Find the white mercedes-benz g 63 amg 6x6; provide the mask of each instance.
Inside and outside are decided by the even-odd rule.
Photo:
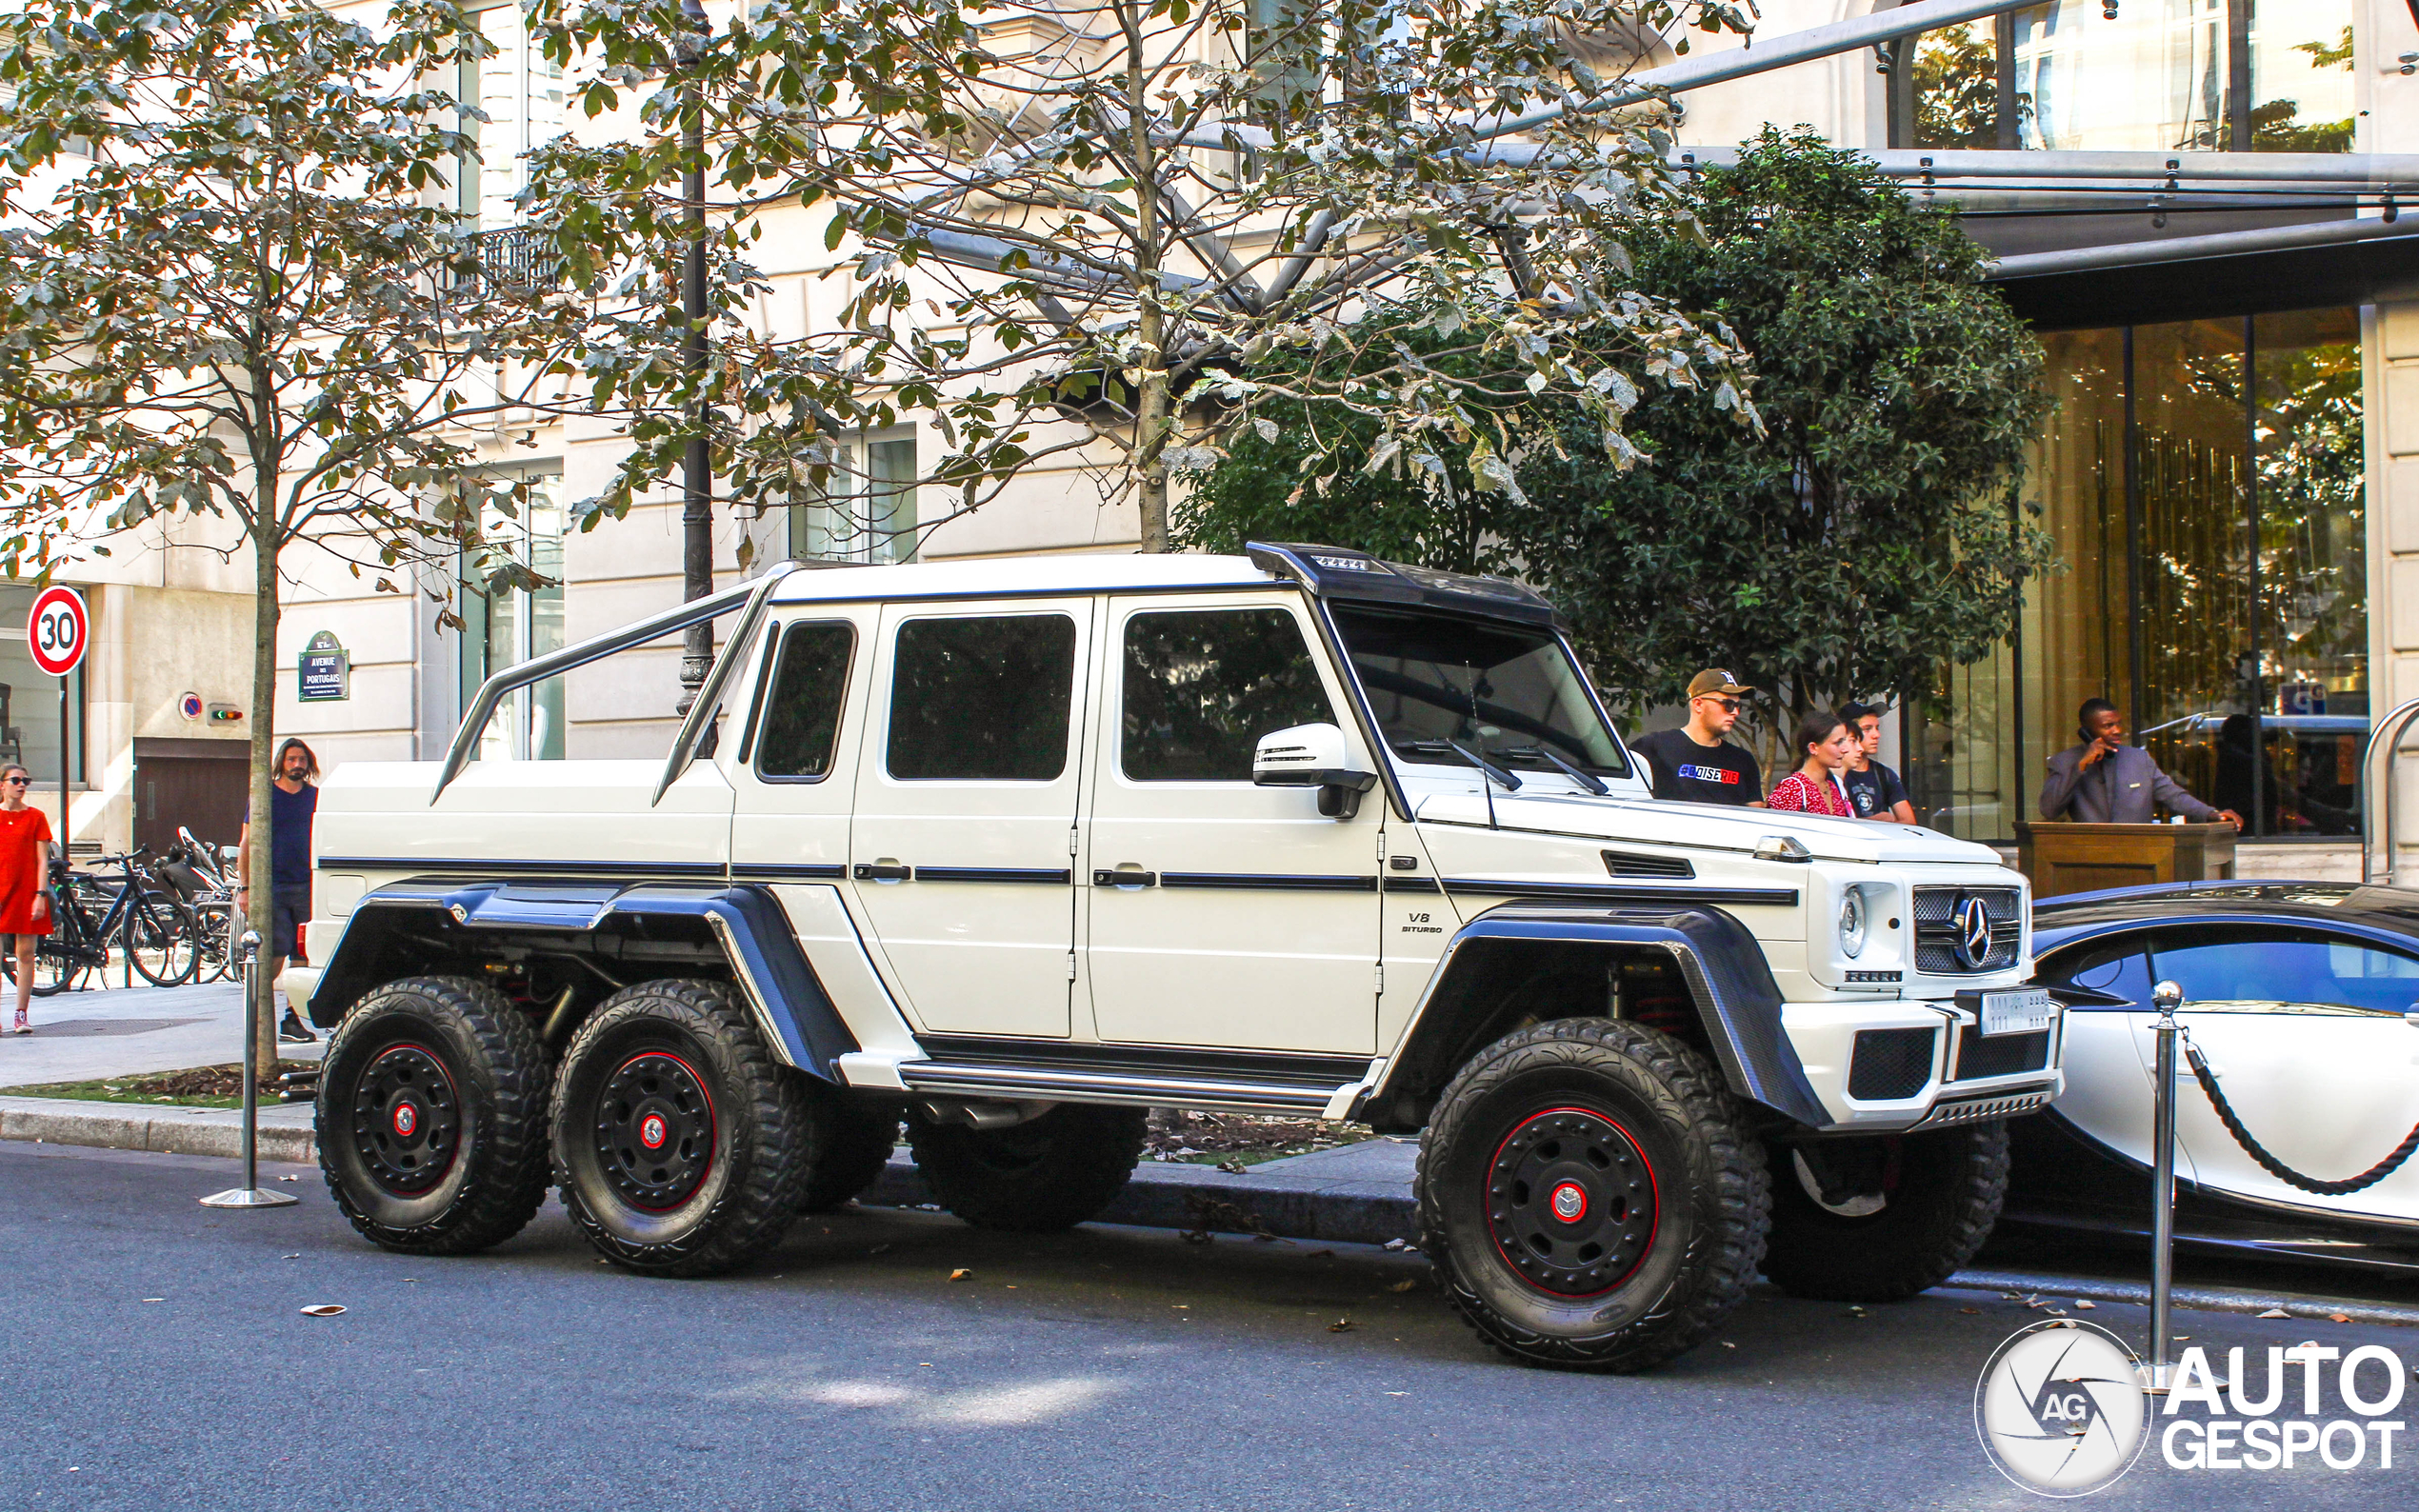
[[[1763,1272],[1801,1296],[1897,1299],[1943,1280],[1986,1236],[2005,1184],[2006,1120],[2060,1090],[2058,1008],[2030,987],[2028,887],[1988,849],[1909,826],[1653,801],[1546,603],[1515,583],[1428,571],[1320,546],[1254,545],[1247,556],[1110,555],[802,571],[795,566],[499,674],[478,692],[444,765],[347,764],[319,805],[310,960],[286,985],[331,1036],[316,1125],[329,1187],[362,1234],[400,1251],[469,1252],[513,1235],[555,1185],[581,1232],[616,1264],[671,1276],[726,1270],[775,1244],[795,1215],[845,1203],[877,1178],[901,1130],[935,1200],[970,1224],[1056,1229],[1096,1215],[1130,1178],[1152,1105],[1347,1118],[1423,1138],[1416,1191],[1423,1246],[1449,1301],[1490,1343],[1544,1364],[1634,1370],[1702,1341]],[[470,762],[498,706],[536,682],[728,614],[721,650],[665,761]]]

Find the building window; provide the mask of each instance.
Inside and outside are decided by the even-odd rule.
[[[460,698],[464,708],[490,675],[565,646],[562,573],[564,519],[559,470],[530,470],[509,474],[531,485],[527,501],[516,507],[517,518],[491,503],[482,509],[482,534],[487,545],[465,554],[461,575]],[[517,690],[502,704],[482,737],[478,757],[484,760],[562,760],[566,754],[565,680],[558,676]],[[488,593],[482,585],[502,560],[522,565],[544,581],[544,586]]]
[[[456,93],[461,102],[476,105],[488,119],[465,116],[462,129],[472,136],[479,148],[479,161],[466,164],[457,180],[458,206],[465,218],[484,231],[515,226],[522,217],[515,198],[528,184],[527,153],[565,131],[568,126],[566,75],[560,63],[548,59],[528,30],[520,5],[505,0],[483,6],[474,1],[464,9],[475,11],[479,30],[496,49],[490,57],[464,61]]]
[[[2099,0],[2058,1],[1885,46],[1879,61],[1889,78],[1890,147],[1963,149],[2348,152],[2353,146],[2352,13],[2347,0],[2131,0],[2109,20]]]
[[[818,499],[790,505],[788,510],[788,554],[792,558],[898,564],[915,559],[918,544],[916,441],[910,436],[845,443],[837,448],[830,481]]]
[[[2357,310],[2343,308],[2045,335],[2059,405],[2035,446],[2024,487],[2057,544],[2064,567],[2029,592],[2017,636],[1984,662],[1951,671],[1945,699],[1909,718],[1918,808],[1929,823],[1972,839],[2006,840],[2032,810],[2047,757],[2079,741],[2072,725],[2084,698],[2106,696],[2126,711],[2130,736],[2204,802],[2242,813],[2253,837],[2350,837],[2360,828],[2360,762],[2370,713],[2362,357]]]

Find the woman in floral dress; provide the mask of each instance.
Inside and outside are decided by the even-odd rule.
[[[1778,784],[1768,800],[1771,808],[1850,818],[1855,816],[1838,776],[1856,746],[1856,736],[1836,711],[1823,710],[1805,715],[1797,726],[1794,748],[1801,757],[1801,766]]]

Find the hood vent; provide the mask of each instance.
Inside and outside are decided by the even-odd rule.
[[[1694,879],[1692,863],[1685,857],[1668,856],[1606,849],[1601,852],[1609,873],[1612,876],[1663,879]]]

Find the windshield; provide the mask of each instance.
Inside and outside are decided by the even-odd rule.
[[[1556,636],[1543,628],[1427,612],[1333,605],[1333,618],[1384,736],[1398,757],[1460,765],[1453,744],[1501,764],[1556,771],[1558,759],[1589,773],[1627,776],[1629,770],[1624,750],[1602,716],[1577,666]]]

